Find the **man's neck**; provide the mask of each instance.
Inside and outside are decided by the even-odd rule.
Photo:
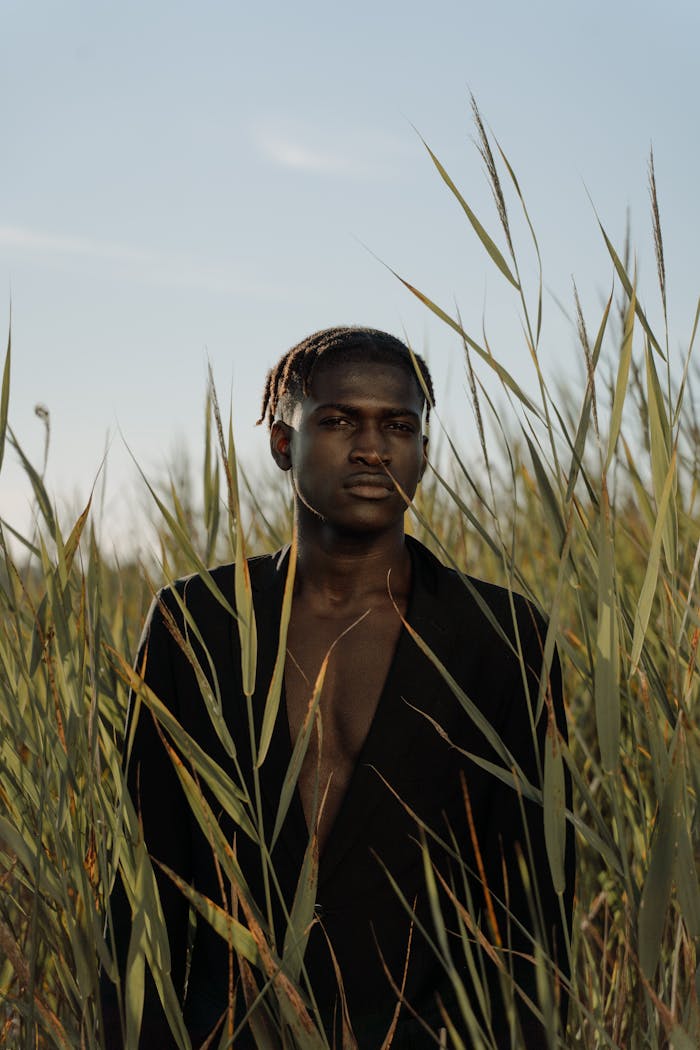
[[[295,594],[329,608],[354,608],[365,604],[370,605],[388,597],[388,580],[393,597],[399,600],[407,595],[410,584],[410,556],[406,547],[403,522],[389,532],[377,534],[340,534],[324,529],[323,523],[305,522],[302,516],[297,522],[298,557]]]

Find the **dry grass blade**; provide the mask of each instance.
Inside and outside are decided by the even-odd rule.
[[[488,472],[490,469],[485,430],[481,410],[480,402],[477,385],[468,342],[464,340],[464,350],[467,369],[467,376],[472,406],[477,427],[477,431],[484,461]],[[461,326],[461,316],[459,322]]]
[[[662,300],[664,319],[667,328],[668,326],[666,280],[666,276],[661,225],[658,202],[658,198],[655,174],[653,149],[650,149],[648,169],[648,179],[652,218],[652,226],[659,284]]]
[[[385,974],[391,985],[393,991],[397,998],[396,1004],[389,1028],[381,1046],[381,1050],[391,1050],[402,1007],[404,1003],[404,997],[406,981],[411,954],[411,948],[413,937],[413,922],[410,923],[408,938],[401,981],[401,985],[397,986],[396,981],[387,966],[379,945],[377,947]],[[417,902],[414,901],[414,909]]]
[[[534,338],[535,347],[539,344],[542,326],[543,308],[543,271],[541,255],[537,236],[517,178],[505,152],[496,139],[497,148],[502,160],[505,165],[520,203],[532,240],[536,255],[538,275],[537,317]]]
[[[265,1013],[264,1005],[262,1001],[264,992],[259,991],[251,969],[245,959],[239,959],[239,966],[241,978],[247,1009],[247,1020],[258,1050],[283,1050],[281,1039],[273,1029],[269,1020]]]
[[[473,94],[470,93],[471,108],[479,139],[478,148],[484,162],[492,192],[501,224],[504,231],[512,259],[515,260],[515,253],[513,245],[505,200],[498,172],[489,141],[477,103]]]
[[[327,1042],[314,1023],[299,991],[282,970],[280,962],[273,956],[266,938],[245,898],[240,901],[248,926],[258,948],[262,967],[277,997],[283,1017],[297,1040],[300,1050],[328,1050]]]
[[[339,963],[333,946],[323,926],[322,931],[325,936],[338,987],[340,1002],[341,1026],[342,1024],[341,1044],[342,1050],[359,1050],[357,1041],[353,1031]]]

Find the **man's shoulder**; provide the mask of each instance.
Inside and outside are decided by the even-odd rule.
[[[414,538],[407,539],[414,563],[419,567],[420,576],[428,590],[432,591],[438,608],[442,608],[443,615],[455,618],[462,629],[471,630],[477,627],[499,634],[503,630],[509,638],[513,639],[516,623],[519,632],[543,634],[546,630],[546,619],[534,603],[517,590],[478,577],[464,571],[455,563],[447,564]]]
[[[180,577],[162,587],[155,596],[155,604],[163,604],[174,612],[185,607],[194,614],[216,608],[232,614],[235,609],[235,562],[229,562]],[[275,586],[284,579],[285,559],[288,547],[274,553],[251,556],[247,560],[248,570],[253,591],[264,590]]]

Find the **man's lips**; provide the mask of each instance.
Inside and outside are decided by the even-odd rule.
[[[355,491],[359,495],[365,493],[375,496],[380,496],[394,491],[394,486],[392,480],[386,474],[382,474],[370,472],[360,472],[349,477],[344,482],[344,488]]]

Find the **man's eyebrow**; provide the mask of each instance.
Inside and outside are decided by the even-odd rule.
[[[328,402],[317,406],[314,410],[314,415],[329,410],[334,410],[351,417],[357,417],[361,410],[355,406],[337,402]],[[411,417],[417,420],[421,420],[421,414],[412,409],[405,407],[395,407],[382,409],[381,415],[385,418]]]

